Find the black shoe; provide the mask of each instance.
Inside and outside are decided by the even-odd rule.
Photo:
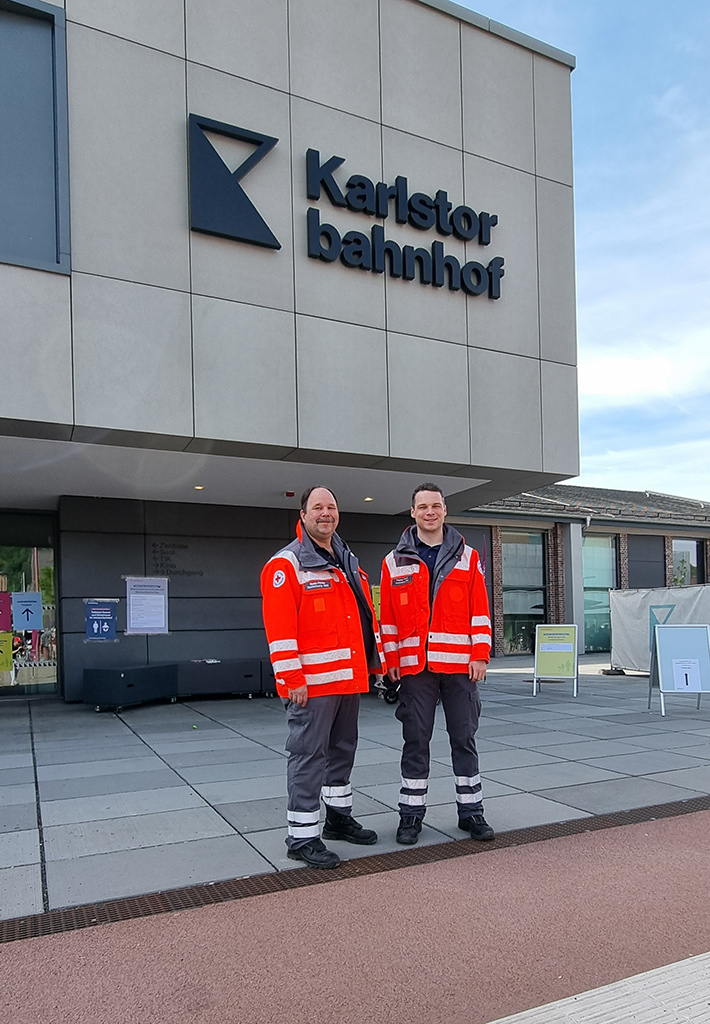
[[[294,849],[288,849],[287,856],[291,859],[303,861],[310,867],[321,869],[330,869],[337,868],[341,862],[337,854],[327,849],[319,838],[312,840],[308,843]]]
[[[463,818],[459,818],[458,825],[459,829],[469,833],[473,839],[480,841],[487,841],[495,839],[495,833],[492,827],[486,821],[483,815],[479,813],[470,817]]]
[[[378,836],[374,830],[366,829],[350,815],[345,815],[326,807],[326,819],[322,834],[325,839],[332,840],[341,840],[359,845],[371,845],[376,843]]]
[[[418,841],[419,835],[422,829],[422,819],[418,817],[409,815],[400,815],[400,822],[396,834],[396,842],[405,845],[415,845]]]

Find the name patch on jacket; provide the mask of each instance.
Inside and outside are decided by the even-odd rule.
[[[332,581],[328,580],[315,580],[305,584],[305,591],[332,589]]]
[[[407,576],[402,576],[392,579],[391,582],[392,587],[402,586],[410,584],[413,580],[413,575]]]

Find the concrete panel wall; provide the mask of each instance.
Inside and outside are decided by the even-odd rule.
[[[71,173],[73,338],[67,338],[67,289],[49,296],[42,275],[34,271],[26,300],[56,319],[56,332],[25,339],[23,325],[13,327],[12,345],[55,360],[54,396],[39,408],[7,398],[9,415],[76,425],[76,438],[100,441],[127,430],[146,445],[183,448],[193,439],[261,445],[266,456],[328,451],[333,462],[386,457],[451,467],[524,468],[552,477],[568,473],[577,440],[569,433],[563,445],[542,429],[540,360],[573,368],[576,361],[569,66],[413,0],[239,0],[128,0],[122,5],[66,0]],[[278,138],[276,147],[244,179],[244,190],[282,246],[279,250],[190,231],[186,119],[189,112]],[[428,250],[436,239],[460,262],[505,258],[500,299],[471,295],[307,256],[306,210],[310,207],[342,234],[381,225],[388,239]],[[449,202],[498,215],[489,245],[396,222],[391,200],[386,220],[306,195],[306,151],[346,158],[332,174],[343,191],[351,174],[392,185],[397,176],[408,177],[409,193],[447,191]],[[411,395],[427,392],[446,410],[446,429],[438,433],[412,426]],[[214,144],[231,170],[245,160],[251,146],[218,137]],[[559,373],[568,428],[572,426],[574,375]],[[329,371],[324,438],[322,378]],[[483,418],[507,410],[502,429]]]

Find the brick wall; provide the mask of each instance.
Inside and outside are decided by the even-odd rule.
[[[492,550],[491,554],[493,597],[492,617],[493,621],[493,639],[492,650],[493,656],[503,656],[504,650],[504,620],[503,613],[502,568],[502,551],[501,528],[497,526],[491,526],[491,542]]]
[[[552,624],[565,623],[564,570],[563,525],[558,523],[546,533],[547,563],[548,609],[548,621]]]
[[[628,554],[628,533],[620,533],[618,536],[618,562],[619,576],[618,585],[619,589],[629,589]]]
[[[673,554],[672,537],[664,536],[665,575],[666,586],[671,587],[673,586],[674,569],[673,562]]]

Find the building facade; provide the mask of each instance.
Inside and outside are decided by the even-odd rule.
[[[265,653],[258,606],[258,568],[293,533],[299,491],[320,480],[335,488],[344,512],[343,535],[361,546],[370,572],[398,534],[413,486],[429,476],[443,484],[452,513],[576,475],[578,466],[570,72],[574,58],[445,0],[121,0],[0,0],[0,113],[5,153],[0,167],[0,342],[8,372],[0,397],[0,537],[6,593],[41,593],[42,625],[20,638],[33,672],[0,671],[0,690],[11,693],[57,691],[78,700],[83,669],[189,659],[251,659]],[[125,597],[125,576],[169,578],[170,633],[128,637],[119,603],[117,643],[87,643],[84,614],[87,599]]]
[[[696,586],[707,582],[710,563],[710,503],[647,491],[635,492],[563,484],[547,486],[476,508],[456,520],[469,525],[484,523],[490,534],[494,620],[494,654],[512,654],[532,651],[536,624],[576,622],[579,632],[579,650],[592,653],[611,650],[609,590]]]

